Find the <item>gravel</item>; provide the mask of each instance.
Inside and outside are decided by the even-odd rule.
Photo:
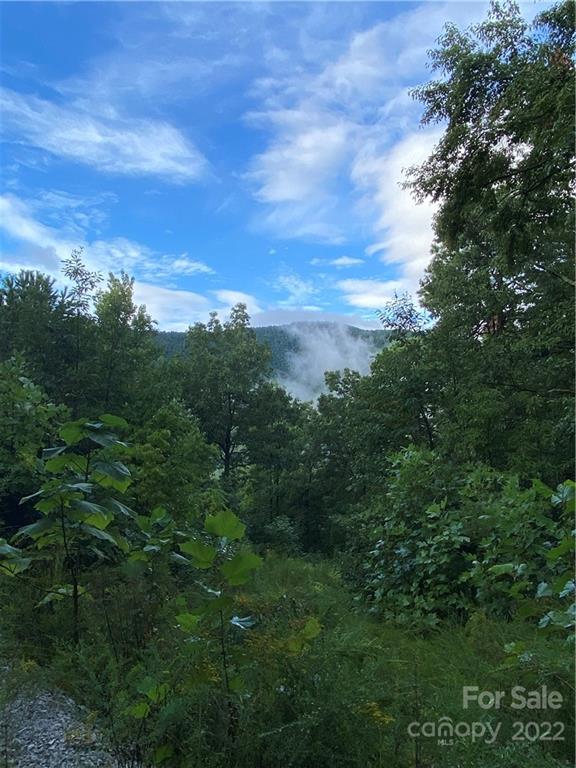
[[[92,726],[88,712],[74,703],[71,699],[58,692],[39,692],[27,694],[21,694],[7,703],[0,720],[0,766],[8,768],[120,768],[118,763],[109,752],[105,750],[98,732]]]

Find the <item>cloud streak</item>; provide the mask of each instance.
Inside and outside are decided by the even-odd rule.
[[[132,176],[154,176],[178,184],[201,180],[208,171],[207,161],[194,145],[177,129],[168,123],[148,118],[122,117],[113,109],[107,114],[96,116],[81,104],[58,104],[30,95],[24,95],[3,87],[0,92],[0,110],[2,110],[4,138],[38,148],[63,159],[90,166],[105,173]]]

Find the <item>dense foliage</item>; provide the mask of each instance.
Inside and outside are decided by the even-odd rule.
[[[409,297],[398,297],[381,311],[386,342],[366,377],[350,370],[326,373],[327,391],[314,405],[297,401],[273,381],[272,373],[293,350],[285,331],[255,331],[241,303],[224,322],[215,315],[187,330],[184,341],[158,332],[144,307],[135,306],[131,277],[90,273],[76,251],[63,265],[69,288],[32,271],[4,277],[0,285],[0,557],[7,688],[57,684],[88,706],[124,766],[271,768],[341,766],[557,768],[571,764],[574,602],[573,361],[573,221],[570,190],[573,166],[573,9],[562,2],[527,26],[513,5],[494,5],[486,22],[467,31],[448,26],[431,58],[438,77],[415,93],[425,106],[424,121],[442,121],[446,132],[426,163],[409,175],[414,194],[438,202],[434,252],[420,292],[421,309]],[[564,705],[556,712],[462,709],[463,685],[491,691],[546,685],[560,692]],[[411,722],[439,720],[501,722],[502,731],[494,743],[458,738],[451,746],[409,733]],[[514,722],[544,724],[552,719],[562,727],[562,740],[513,740]]]

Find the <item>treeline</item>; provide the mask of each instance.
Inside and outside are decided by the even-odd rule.
[[[409,175],[414,194],[437,201],[435,250],[420,293],[423,311],[405,296],[382,308],[382,320],[392,342],[376,357],[369,377],[349,371],[327,374],[328,391],[314,406],[293,399],[271,379],[270,349],[258,342],[244,306],[189,328],[181,354],[163,355],[147,310],[134,304],[132,278],[110,275],[105,286],[75,252],[63,267],[70,287],[61,290],[48,276],[26,272],[4,278],[0,289],[0,513],[4,530],[0,566],[15,588],[5,593],[10,631],[19,649],[75,681],[75,695],[83,688],[73,669],[81,668],[89,681],[83,695],[114,725],[132,760],[185,767],[202,755],[202,766],[425,765],[420,746],[413,755],[405,727],[423,691],[399,670],[381,678],[369,646],[338,635],[352,613],[330,575],[317,582],[310,566],[293,559],[284,571],[276,556],[325,556],[339,565],[361,611],[367,609],[387,626],[404,627],[419,636],[465,626],[478,641],[478,625],[490,636],[489,648],[475,651],[480,667],[511,671],[531,686],[553,677],[567,701],[571,695],[569,645],[574,623],[573,538],[573,223],[571,189],[573,162],[573,8],[565,2],[545,12],[528,28],[514,6],[494,6],[487,22],[468,32],[449,27],[431,57],[439,78],[418,90],[427,122],[442,121],[447,128],[429,160]],[[493,765],[563,765],[569,757],[569,741],[531,747],[533,758],[506,746]],[[473,753],[454,751],[441,765],[487,765],[484,745]],[[260,567],[269,578],[249,594],[248,580]],[[372,631],[360,614],[354,620],[367,638]],[[285,593],[279,574],[293,585],[298,598]],[[382,692],[393,678],[395,695]]]

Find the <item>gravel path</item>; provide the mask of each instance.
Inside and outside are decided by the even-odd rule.
[[[5,768],[119,768],[118,764],[111,755],[102,748],[97,734],[91,726],[86,712],[62,693],[49,692],[22,694],[7,704],[0,721],[0,767]]]

